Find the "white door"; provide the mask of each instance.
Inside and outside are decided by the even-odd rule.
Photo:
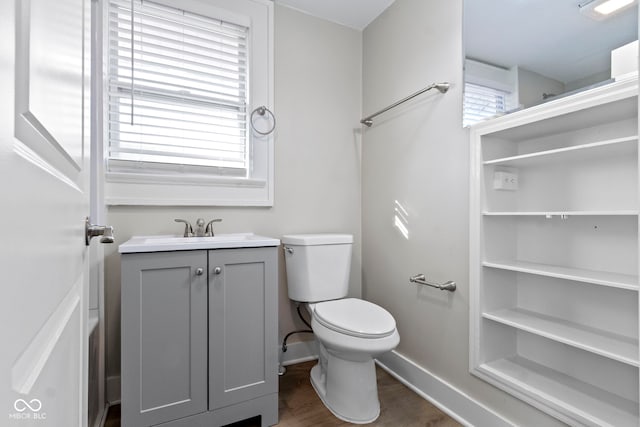
[[[16,0],[0,2],[0,225],[0,302],[0,329],[2,333],[0,364],[3,376],[0,380],[0,425],[72,427],[86,425],[87,321],[88,253],[84,241],[84,217],[88,215],[89,105],[89,42],[90,0]]]

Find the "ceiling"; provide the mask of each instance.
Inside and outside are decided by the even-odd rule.
[[[362,30],[392,4],[396,0],[275,0],[278,4],[289,7],[307,14],[343,25],[359,30]]]
[[[638,19],[637,6],[603,21],[596,21],[579,12],[578,4],[584,4],[587,0],[464,0],[464,27],[465,53],[467,57],[507,68],[516,65],[565,83],[571,82],[609,69],[610,51],[638,38]]]
[[[588,0],[464,0],[464,25],[465,55],[470,58],[507,68],[516,65],[565,83],[571,82],[608,70],[610,65],[610,51],[638,38],[638,19],[637,6],[604,21],[596,21],[579,12],[578,4],[584,4]],[[395,0],[275,0],[278,4],[295,9],[307,14],[356,29],[362,30],[392,4]]]

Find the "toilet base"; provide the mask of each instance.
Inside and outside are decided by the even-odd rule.
[[[311,384],[325,406],[338,418],[349,423],[360,424],[367,424],[376,420],[380,413],[374,361],[356,362],[335,358],[322,347],[320,361],[311,369]]]

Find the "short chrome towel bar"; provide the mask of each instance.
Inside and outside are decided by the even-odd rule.
[[[446,290],[452,292],[456,290],[456,283],[453,281],[448,281],[442,284],[431,283],[425,280],[425,274],[417,274],[417,275],[410,277],[409,280],[411,283],[415,283],[432,287],[442,290]]]
[[[440,83],[435,83],[428,86],[400,100],[385,108],[362,119],[359,123],[366,125],[367,127],[371,127],[373,123],[373,118],[413,98],[425,92],[435,88],[441,93],[446,93],[450,87],[450,83],[446,82]]]

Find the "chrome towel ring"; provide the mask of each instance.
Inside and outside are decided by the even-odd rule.
[[[267,135],[271,133],[275,130],[276,124],[276,120],[275,116],[272,111],[265,106],[260,106],[253,110],[250,116],[250,121],[252,129],[257,133],[261,135]],[[257,129],[254,122],[254,117],[256,113],[260,116],[264,117],[267,113],[273,119],[273,124],[270,129],[266,131],[262,131]]]

